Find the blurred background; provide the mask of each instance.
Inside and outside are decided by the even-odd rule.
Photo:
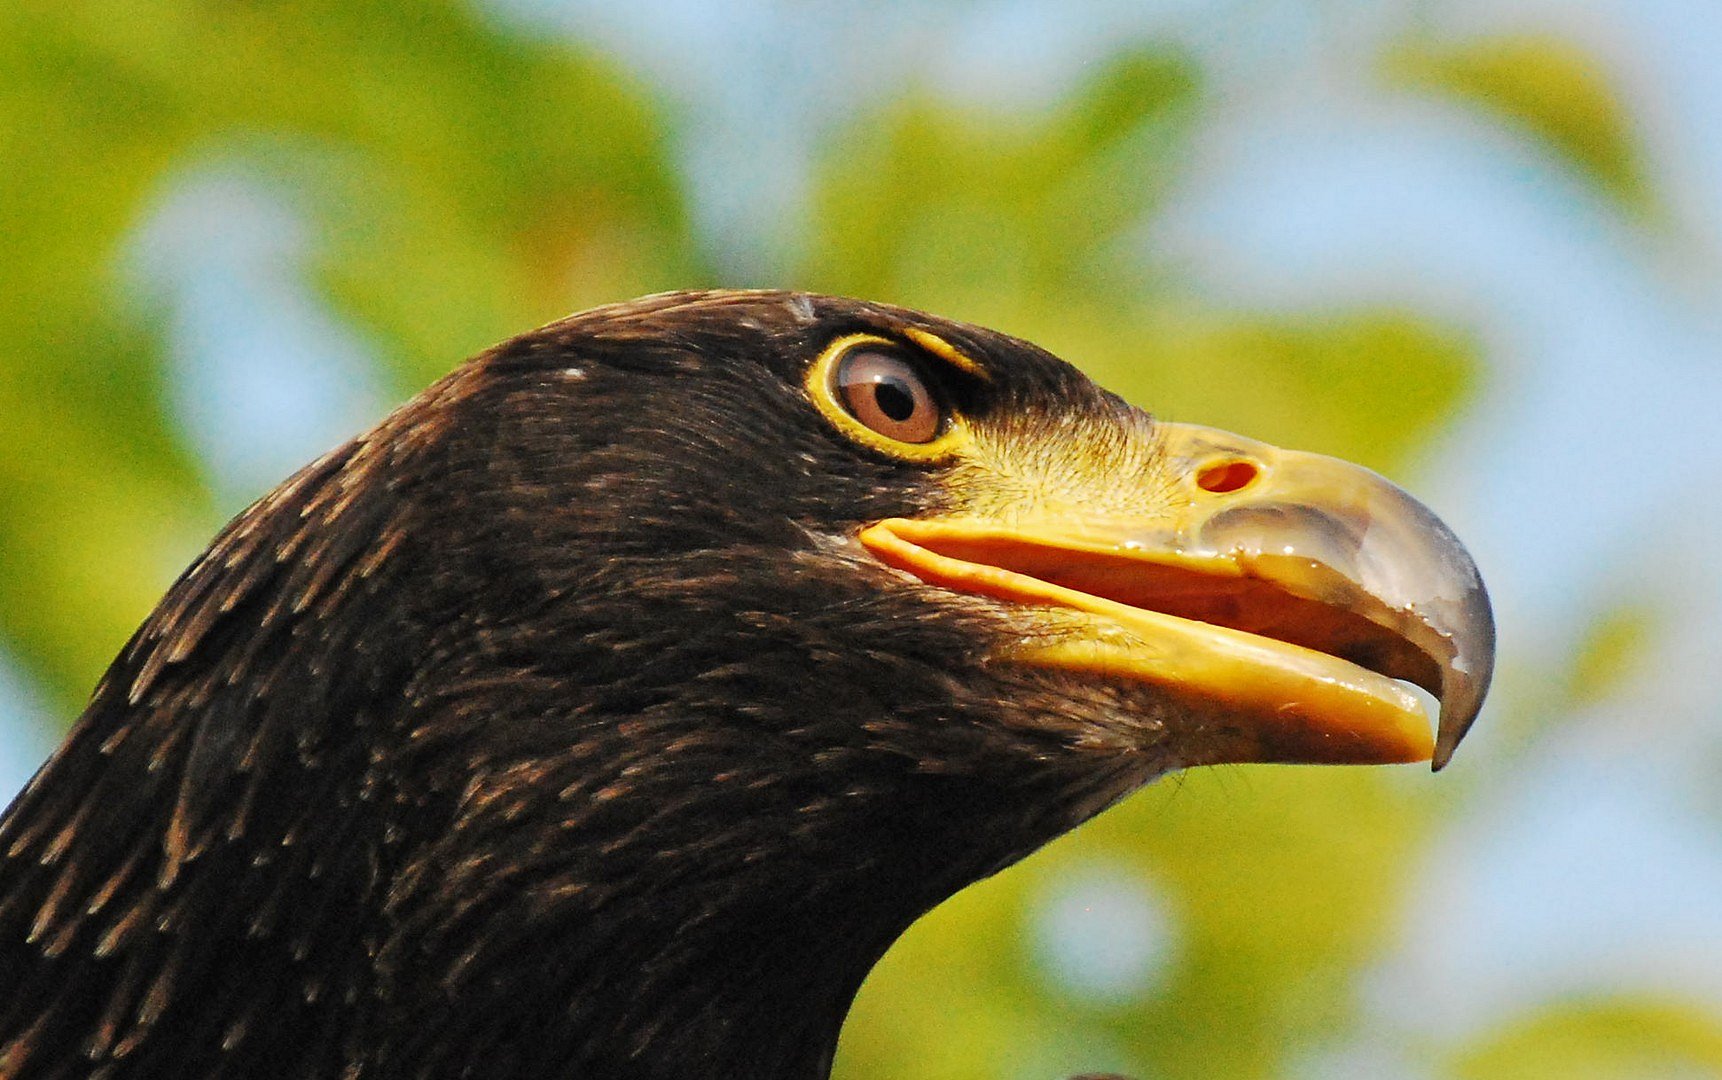
[[[1103,1068],[1153,1078],[1722,1077],[1722,633],[1722,126],[1722,9],[1711,0],[833,0],[228,3],[8,0],[0,10],[0,803],[28,779],[135,624],[222,522],[291,471],[487,344],[582,307],[664,289],[724,284],[808,288],[906,304],[1033,338],[1154,412],[1363,461],[1419,492],[1466,538],[1496,597],[1503,657],[1498,692],[1451,771],[1221,768],[1167,780],[924,919],[873,973],[850,1018],[836,1072],[839,1079],[1028,1080]]]

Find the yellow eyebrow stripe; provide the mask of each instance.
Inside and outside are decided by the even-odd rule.
[[[920,348],[944,361],[968,375],[987,381],[991,381],[991,374],[980,364],[941,338],[925,330],[905,327],[901,333]]]

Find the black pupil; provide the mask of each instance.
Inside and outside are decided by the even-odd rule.
[[[910,418],[916,409],[914,396],[907,386],[899,379],[887,376],[875,384],[875,401],[880,410],[893,421],[902,422]]]

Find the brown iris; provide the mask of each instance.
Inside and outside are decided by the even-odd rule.
[[[843,358],[837,368],[834,379],[838,398],[855,419],[879,434],[900,442],[915,444],[930,442],[939,435],[943,425],[942,409],[922,372],[908,360],[889,353],[867,349],[858,349]]]

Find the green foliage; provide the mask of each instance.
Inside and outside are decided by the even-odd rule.
[[[610,60],[581,48],[519,37],[454,3],[107,3],[0,5],[0,414],[8,419],[0,466],[0,639],[69,715],[166,583],[224,516],[169,414],[161,313],[125,291],[119,271],[127,236],[178,173],[210,161],[248,170],[284,193],[316,231],[313,284],[370,344],[404,395],[487,343],[588,304],[711,280],[667,143],[676,118]],[[1151,789],[1025,863],[959,896],[916,926],[868,980],[846,1032],[837,1072],[843,1080],[1044,1076],[1088,1066],[1188,1078],[1277,1077],[1306,1049],[1343,1039],[1356,1023],[1359,975],[1401,934],[1406,885],[1437,822],[1427,785],[1390,772],[1260,768],[1205,770]],[[1395,469],[1476,389],[1475,342],[1408,311],[1349,310],[1287,316],[1210,310],[1173,290],[1141,242],[1208,111],[1203,75],[1188,56],[1149,49],[1117,57],[1070,97],[1030,117],[959,107],[917,88],[852,121],[818,164],[803,259],[771,276],[786,284],[904,303],[1003,328],[1046,345],[1156,412]],[[1397,76],[1509,116],[1628,206],[1644,205],[1646,184],[1627,112],[1593,63],[1571,48],[1536,37],[1456,47],[1408,46],[1393,61]],[[1098,863],[1147,883],[1167,899],[1173,934],[1167,970],[1137,999],[1096,1005],[1049,984],[1028,945],[1034,907],[1061,878]],[[1597,1062],[1717,1062],[1713,1018],[1673,1007],[1610,1003],[1531,1016],[1450,1057],[1453,1076],[1604,1075]],[[1637,654],[1641,612],[1601,626],[1571,694],[1591,697]],[[1557,1047],[1561,1069],[1535,1073],[1540,1045]]]
[[[232,506],[215,507],[164,406],[162,355],[150,312],[123,296],[117,276],[125,236],[176,171],[210,158],[253,170],[289,192],[322,235],[317,273],[337,307],[355,320],[406,389],[420,386],[459,358],[507,335],[588,304],[699,279],[677,181],[665,153],[665,124],[646,92],[604,61],[578,49],[509,36],[463,4],[236,5],[159,2],[0,6],[0,276],[1,404],[11,421],[0,473],[0,622],[7,644],[69,713],[178,568]]]
[[[876,115],[864,117],[835,142],[816,187],[809,264],[801,275],[810,288],[920,306],[996,325],[1037,306],[1090,298],[1129,299],[1141,274],[1128,244],[1130,227],[1140,223],[1166,187],[1168,159],[1195,117],[1197,77],[1187,60],[1168,54],[1151,53],[1122,57],[1070,102],[1035,120],[954,108],[915,92]]]
[[[1091,318],[1055,325],[1056,313],[1045,313],[1045,326],[1028,335],[1078,362],[1097,379],[1167,418],[1209,423],[1282,445],[1325,452],[1387,470],[1403,462],[1464,399],[1474,384],[1473,344],[1462,334],[1424,319],[1388,310],[1366,309],[1335,313],[1268,317],[1148,301],[1139,311],[1091,312]]]
[[[1568,708],[1576,709],[1594,704],[1618,689],[1634,675],[1642,671],[1656,642],[1660,621],[1656,611],[1641,601],[1627,600],[1603,612],[1589,627],[1574,656],[1565,687]]]
[[[965,1080],[1014,1075],[1017,1063],[1033,1060],[1049,1029],[1077,1029],[1094,1046],[1123,1048],[1128,1064],[1150,1076],[1237,1078],[1278,1076],[1296,1052],[1341,1032],[1354,1018],[1357,971],[1392,941],[1404,877],[1430,823],[1413,798],[1370,772],[1252,767],[1201,771],[1147,790],[1022,864],[964,892],[916,925],[873,972],[852,1014],[839,1060],[838,1077],[934,1076]],[[1084,1004],[1024,981],[1033,971],[1024,943],[1033,900],[1076,868],[1099,859],[1152,881],[1170,897],[1175,926],[1174,958],[1164,980],[1141,998],[1102,1007]],[[1065,1068],[1123,1065],[1066,1058]]]
[[[1593,54],[1570,42],[1541,34],[1517,34],[1448,43],[1425,40],[1407,42],[1386,57],[1386,71],[1392,80],[1470,104],[1534,137],[1619,206],[1642,216],[1656,208],[1641,143],[1631,112],[1614,80]]]
[[[1450,1066],[1455,1080],[1542,1080],[1547,1077],[1581,1076],[1589,1080],[1635,1080],[1642,1077],[1697,1078],[1722,1075],[1722,1022],[1714,1015],[1686,1002],[1620,998],[1563,1003],[1513,1020],[1455,1058]]]
[[[1199,73],[1178,54],[1151,52],[1122,55],[1069,101],[1032,120],[955,108],[916,94],[858,122],[838,140],[820,175],[808,267],[795,279],[825,291],[900,302],[1008,330],[1069,358],[1105,384],[1161,415],[1233,428],[1270,441],[1347,456],[1383,468],[1396,463],[1454,409],[1471,385],[1473,345],[1449,329],[1401,312],[1370,310],[1275,318],[1205,309],[1165,288],[1138,239],[1177,174],[1180,153],[1204,114]]]
[[[1628,595],[1612,601],[1601,601],[1572,648],[1544,668],[1516,673],[1521,679],[1514,697],[1516,709],[1494,711],[1491,721],[1503,759],[1536,751],[1552,734],[1600,705],[1619,701],[1654,664],[1657,649],[1670,631],[1667,614],[1643,595]]]
[[[1399,889],[1426,825],[1423,808],[1378,773],[1313,773],[1267,768],[1202,772],[1142,795],[1032,859],[961,895],[915,926],[867,982],[847,1029],[836,1075],[846,1080],[903,1075],[970,1078],[1022,1075],[1058,1034],[1085,1033],[1076,1043],[1111,1048],[1122,1061],[1063,1060],[1064,1067],[1147,1069],[1150,1075],[1239,1078],[1278,1075],[1298,1049],[1340,1032],[1352,1017],[1356,972],[1391,939]],[[1163,415],[1215,424],[1388,467],[1400,460],[1458,405],[1473,379],[1472,345],[1452,331],[1395,311],[1361,311],[1279,318],[1208,311],[1161,287],[1132,241],[1175,175],[1179,151],[1202,115],[1199,74],[1175,54],[1123,56],[1068,102],[1031,121],[958,109],[918,95],[857,122],[838,142],[817,187],[810,278],[818,287],[943,311],[1018,333],[1072,359],[1106,384]],[[1152,998],[1097,1012],[1035,987],[1022,943],[1041,887],[1097,853],[1171,892],[1181,948],[1168,981]]]

